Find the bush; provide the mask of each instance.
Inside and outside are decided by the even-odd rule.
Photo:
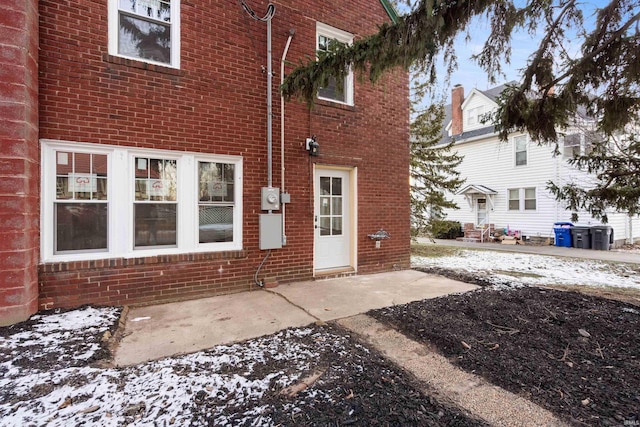
[[[430,225],[432,236],[439,239],[454,239],[460,237],[464,235],[462,231],[461,223],[459,221],[439,220],[433,220]]]

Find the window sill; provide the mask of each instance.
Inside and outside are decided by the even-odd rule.
[[[95,269],[124,267],[155,264],[169,264],[187,262],[192,262],[218,260],[243,259],[247,257],[247,250],[235,250],[216,252],[188,253],[178,254],[150,256],[131,258],[112,258],[76,261],[50,261],[41,264],[42,271],[46,273],[54,273],[66,271],[89,270]]]
[[[346,111],[350,111],[354,112],[356,111],[356,107],[354,105],[350,105],[336,101],[331,101],[326,99],[316,98],[315,103],[317,105],[334,108]]]
[[[156,72],[176,76],[183,76],[184,72],[183,70],[157,64],[150,63],[143,61],[108,54],[104,53],[103,56],[103,60],[109,63]]]

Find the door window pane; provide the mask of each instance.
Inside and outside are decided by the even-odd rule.
[[[333,197],[332,200],[333,200],[332,207],[332,212],[331,210],[332,215],[342,215],[342,197]]]
[[[322,195],[326,195],[331,194],[331,178],[329,177],[320,177],[320,194]]]
[[[331,235],[331,218],[329,217],[321,217],[320,220],[320,235],[323,236],[327,236]]]
[[[331,213],[330,203],[331,199],[330,197],[321,197],[320,200],[320,215],[330,215]]]
[[[332,178],[332,193],[334,196],[337,195],[342,195],[342,178]]]
[[[334,217],[332,220],[332,235],[342,235],[342,217]]]

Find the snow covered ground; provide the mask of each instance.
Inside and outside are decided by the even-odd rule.
[[[607,286],[633,288],[640,289],[640,266],[627,264],[605,262],[509,252],[461,250],[453,256],[439,257],[412,257],[412,267],[436,267],[454,270],[462,270],[472,273],[486,273],[484,277],[496,284],[512,283],[526,285],[583,285],[599,287]]]
[[[149,425],[206,425],[215,419],[215,425],[271,425],[269,409],[262,399],[267,391],[292,386],[313,369],[319,358],[332,358],[344,353],[361,353],[356,369],[369,358],[364,348],[354,349],[345,336],[317,327],[295,329],[229,346],[218,346],[209,350],[123,368],[99,368],[94,362],[104,358],[106,353],[101,339],[106,332],[115,328],[121,309],[84,307],[73,311],[35,315],[23,326],[0,328],[0,426],[42,425],[55,426],[82,425],[92,426]],[[412,257],[415,267],[437,267],[483,274],[497,284],[562,284],[640,288],[640,273],[637,266],[516,253],[460,250],[458,255],[438,258]],[[319,389],[309,389],[305,397],[308,402],[318,400],[333,402],[334,397]],[[289,410],[294,414],[297,409],[293,405]]]
[[[260,416],[267,408],[260,404],[260,397],[271,387],[283,388],[291,385],[315,362],[320,353],[338,354],[345,351],[345,337],[319,332],[309,328],[286,330],[274,335],[228,346],[218,346],[210,350],[119,369],[107,369],[88,366],[86,362],[92,358],[99,345],[95,342],[118,318],[119,308],[88,308],[58,314],[33,316],[31,332],[9,333],[0,338],[0,426],[44,425],[55,426],[84,425],[107,426],[134,425],[191,425],[208,425],[207,420],[215,420],[215,425],[243,425],[247,421],[252,425],[270,425],[269,420]],[[267,371],[255,368],[267,360],[271,366],[281,361],[287,365],[287,370]],[[195,403],[198,399],[215,401],[210,412],[204,414]],[[304,343],[305,336],[314,346]]]

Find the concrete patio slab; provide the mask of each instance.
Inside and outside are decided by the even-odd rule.
[[[212,347],[219,344],[231,343],[273,333],[285,328],[310,324],[316,320],[302,310],[295,307],[277,295],[260,290],[173,303],[131,308],[126,319],[124,336],[116,350],[114,361],[117,366],[131,365],[172,355],[189,353]]]
[[[289,327],[300,327],[318,320],[327,321],[363,313],[373,309],[475,289],[476,286],[411,270],[287,284],[274,289],[253,291],[167,304],[131,308],[126,319],[123,337],[115,351],[114,362],[117,366],[130,365],[174,355],[194,352],[222,344],[226,344],[270,334]]]
[[[449,279],[439,276],[430,275],[414,270],[403,270],[394,272],[306,282],[302,282],[279,286],[271,291],[281,295],[294,304],[304,308],[307,312],[323,321],[328,321],[363,313],[370,310],[453,293],[458,293],[476,289],[477,286]]]

